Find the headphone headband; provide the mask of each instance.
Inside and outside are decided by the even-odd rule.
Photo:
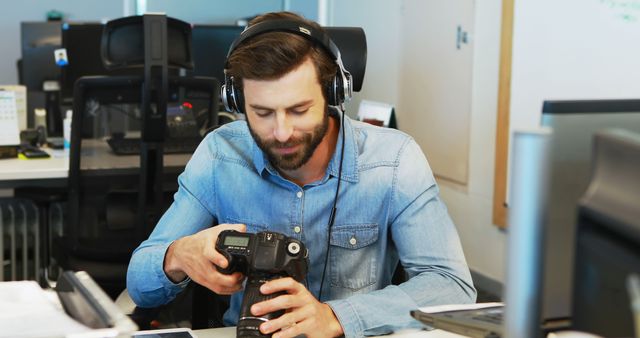
[[[221,97],[226,110],[232,112],[243,112],[243,108],[244,103],[242,90],[235,85],[233,76],[229,76],[226,71],[229,58],[236,48],[243,42],[259,35],[271,32],[282,32],[295,34],[303,37],[315,43],[323,48],[327,54],[331,56],[338,68],[338,70],[332,82],[326,90],[328,104],[339,107],[344,112],[344,102],[351,99],[353,92],[353,82],[351,74],[344,67],[339,49],[326,32],[317,29],[298,20],[280,19],[274,19],[261,22],[248,27],[239,36],[230,46],[225,64],[225,80],[223,86],[221,86]]]
[[[227,55],[227,59],[239,44],[256,36],[270,32],[283,32],[296,34],[311,40],[319,44],[336,62],[340,57],[340,53],[338,48],[331,39],[328,34],[321,30],[318,30],[310,26],[298,21],[285,19],[279,19],[275,20],[269,20],[247,27],[231,45]]]

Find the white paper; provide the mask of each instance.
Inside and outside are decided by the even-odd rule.
[[[12,91],[0,91],[0,145],[18,145],[20,144],[18,115],[16,103],[16,94]]]
[[[383,127],[389,127],[391,117],[393,109],[393,106],[385,103],[376,102],[367,100],[362,100],[359,106],[358,113],[358,120],[376,124],[375,122],[382,122]]]
[[[489,302],[485,303],[463,304],[457,304],[441,305],[431,306],[419,308],[419,310],[425,313],[434,313],[451,311],[468,310],[472,310],[485,308],[492,307],[504,306],[503,302]]]
[[[27,108],[26,87],[22,85],[1,85],[0,90],[11,91],[15,93],[15,97],[17,117],[18,118],[19,130],[23,130],[27,129]]]
[[[54,336],[59,337],[90,331],[91,329],[77,322],[67,315],[57,303],[34,281],[0,282],[0,329],[0,337],[20,338],[25,337],[33,338]]]

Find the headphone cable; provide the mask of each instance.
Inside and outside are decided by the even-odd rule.
[[[327,247],[321,281],[318,299],[320,302],[322,295],[323,287],[329,254],[330,247],[331,231],[334,223],[337,207],[336,209],[341,182],[342,169],[343,165],[345,142],[345,136],[346,132],[344,127],[345,123],[344,124],[345,116],[344,118],[345,110],[341,104],[341,117],[341,123],[342,139],[340,160],[338,174],[338,180],[334,199],[333,204],[330,215],[328,226],[327,243]]]

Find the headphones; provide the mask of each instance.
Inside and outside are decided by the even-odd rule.
[[[328,105],[339,107],[344,113],[344,103],[351,99],[353,92],[353,80],[351,75],[344,67],[339,49],[326,32],[314,28],[299,21],[284,19],[266,21],[253,25],[245,29],[241,34],[231,45],[227,56],[227,60],[234,51],[236,47],[246,40],[265,33],[274,32],[286,32],[296,34],[316,43],[324,49],[332,58],[336,63],[338,69],[332,81],[324,89],[326,93],[327,101]],[[225,64],[225,76],[224,83],[221,88],[221,98],[225,108],[228,112],[244,113],[244,100],[242,91],[234,82],[234,77],[227,74],[228,64],[228,60]]]

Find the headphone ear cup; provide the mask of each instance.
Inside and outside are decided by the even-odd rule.
[[[235,109],[237,113],[245,114],[243,113],[245,113],[244,108],[245,108],[244,101],[243,90],[234,85],[233,88],[235,100],[234,99]]]
[[[230,112],[237,113],[243,113],[244,102],[242,95],[242,91],[235,86],[233,77],[225,77],[225,82],[221,90],[222,100],[226,110]]]
[[[342,94],[343,92],[342,77],[336,75],[325,90],[326,90],[327,103],[332,106],[338,106],[344,102],[344,98]]]
[[[231,86],[229,78],[225,76],[223,85],[221,87],[220,98],[226,111],[230,112],[234,112],[236,110],[233,106],[231,91]]]

